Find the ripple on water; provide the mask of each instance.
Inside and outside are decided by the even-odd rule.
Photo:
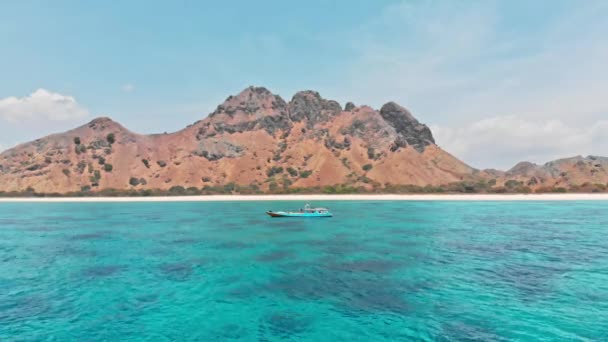
[[[252,247],[252,245],[250,244],[237,241],[226,241],[228,242],[223,242],[216,245],[215,247],[219,249],[243,249]]]
[[[262,219],[248,219],[243,222],[248,226],[256,226],[267,223],[266,222],[266,221]]]
[[[321,240],[317,239],[301,240],[295,241],[291,244],[300,245],[317,250],[321,250],[330,255],[339,255],[339,256],[357,253],[368,249],[366,245],[347,236],[338,237],[334,236],[335,237]]]
[[[346,301],[344,300],[340,301],[340,306],[344,307],[347,312],[361,312],[371,314],[381,312],[388,312],[402,315],[408,313],[411,309],[403,297],[404,293],[400,288],[393,286],[386,288],[381,288],[373,286],[369,286],[369,287],[353,291],[353,296]]]
[[[15,298],[7,298],[0,301],[0,322],[7,323],[22,322],[31,319],[37,319],[41,317],[45,317],[52,309],[51,302],[45,298],[39,295],[31,295],[27,296],[23,296]]]
[[[337,308],[342,309],[346,312],[361,312],[365,313],[382,312],[391,312],[399,314],[403,314],[409,311],[409,306],[403,297],[405,293],[422,290],[411,284],[402,283],[377,274],[363,272],[356,273],[340,270],[318,269],[312,271],[284,276],[273,280],[257,289],[237,290],[234,294],[245,294],[249,295],[261,292],[279,293],[295,300],[315,301],[322,300],[334,303]]]
[[[153,294],[146,294],[137,296],[133,298],[133,302],[132,307],[134,310],[138,311],[149,308],[156,304],[159,300],[159,295],[157,294],[151,293]]]
[[[122,272],[125,267],[120,265],[100,265],[86,268],[82,271],[82,275],[87,278],[98,278],[109,277]]]
[[[315,321],[311,318],[295,312],[277,312],[268,315],[259,323],[259,330],[261,335],[266,336],[270,335],[282,338],[292,338],[307,332]]]
[[[77,248],[70,246],[58,246],[52,249],[53,253],[60,256],[71,256],[87,258],[92,258],[98,255],[95,251],[83,249],[84,248]]]
[[[283,231],[299,231],[306,230],[307,226],[305,221],[299,221],[287,219],[269,219],[268,226],[275,228],[279,228]]]
[[[136,300],[141,303],[153,303],[159,300],[159,295],[157,294],[145,294],[143,295],[142,295],[135,297]]]
[[[68,238],[71,240],[91,240],[104,239],[109,238],[109,232],[105,231],[98,231],[98,232],[79,234],[73,235]]]
[[[36,225],[32,226],[25,226],[20,229],[22,230],[32,232],[51,232],[56,231],[61,229],[57,226],[45,225]]]
[[[257,257],[256,260],[263,262],[271,263],[272,262],[277,262],[285,260],[293,256],[293,252],[285,250],[278,250],[276,251],[275,251],[263,254]]]
[[[201,242],[201,240],[193,237],[181,237],[171,241],[172,244],[181,245],[193,245],[197,244]]]
[[[190,260],[188,261],[182,262],[166,263],[159,266],[159,269],[162,275],[168,279],[181,282],[187,281],[191,279],[194,273],[195,269],[204,262],[200,260]]]
[[[249,336],[250,335],[245,328],[240,326],[236,324],[229,324],[222,326],[216,334],[215,338],[218,338],[222,340],[239,340]]]
[[[441,326],[441,330],[437,337],[437,341],[447,342],[450,341],[506,341],[508,340],[497,335],[492,329],[480,325],[461,322],[453,322],[446,322]]]
[[[446,244],[446,247],[451,251],[461,254],[469,255],[473,255],[478,257],[491,259],[503,257],[511,253],[503,244],[493,243],[472,242],[468,242],[460,240],[451,241]]]
[[[555,279],[569,270],[557,266],[534,264],[521,264],[511,263],[502,266],[490,272],[485,272],[478,274],[482,283],[490,287],[494,287],[498,284],[502,284],[515,289],[522,299],[527,300],[536,300],[543,296],[553,295],[554,291],[552,283]]]
[[[388,260],[383,260],[363,259],[365,260],[360,260],[338,263],[334,263],[329,265],[330,269],[338,271],[354,273],[357,272],[380,273],[388,273],[393,271],[399,268],[404,266],[404,264],[396,261]]]

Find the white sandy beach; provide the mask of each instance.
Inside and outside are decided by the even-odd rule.
[[[223,195],[189,196],[141,197],[69,197],[47,198],[0,198],[0,202],[195,202],[218,201],[584,201],[593,200],[608,201],[608,193],[600,194],[427,194],[355,194],[333,195],[317,194],[297,195]]]

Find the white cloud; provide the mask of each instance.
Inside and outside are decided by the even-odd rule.
[[[423,122],[430,123],[438,141],[443,148],[474,166],[504,168],[525,159],[535,162],[542,162],[555,158],[588,153],[608,155],[606,139],[599,132],[601,127],[606,128],[608,83],[608,23],[605,19],[608,9],[606,2],[590,1],[552,11],[533,2],[403,2],[391,6],[348,38],[359,57],[346,66],[348,74],[341,89],[334,91],[343,100],[356,100],[378,107],[387,101],[394,100],[409,108]]]
[[[7,145],[6,145],[2,143],[0,143],[0,153],[4,151],[4,150],[8,148]]]
[[[608,151],[608,136],[604,133],[608,131],[608,120],[601,120],[586,128],[579,128],[568,125],[560,120],[528,120],[513,116],[501,116],[481,120],[458,127],[449,127],[435,126],[431,127],[435,135],[437,143],[445,149],[471,163],[473,167],[507,169],[520,161],[529,161],[537,163],[542,163],[555,159],[580,155],[606,155]]]
[[[89,115],[88,110],[77,103],[74,97],[52,92],[44,89],[39,89],[29,95],[21,98],[11,97],[0,99],[0,119],[10,122],[20,122],[43,119],[54,121],[63,121],[85,117]]]
[[[127,84],[123,84],[121,87],[121,89],[123,92],[128,93],[132,92],[136,89],[135,86],[135,85],[128,83]]]

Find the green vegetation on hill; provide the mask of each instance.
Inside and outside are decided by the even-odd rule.
[[[344,184],[339,184],[320,187],[292,187],[292,181],[287,178],[271,179],[269,183],[269,191],[263,191],[258,184],[241,185],[233,183],[229,183],[222,186],[216,186],[206,185],[201,188],[193,187],[174,186],[167,190],[153,189],[145,189],[146,179],[132,177],[129,182],[134,188],[127,190],[108,189],[93,191],[92,187],[96,187],[101,177],[99,171],[95,170],[91,179],[92,186],[83,186],[81,190],[64,194],[54,193],[38,193],[31,187],[21,192],[0,192],[0,197],[72,197],[95,196],[99,197],[164,196],[190,196],[194,195],[247,194],[500,194],[507,193],[511,194],[532,193],[608,193],[608,184],[596,184],[586,183],[568,188],[560,187],[546,187],[533,190],[518,183],[511,183],[496,187],[494,182],[490,181],[468,182],[457,182],[439,186],[426,186],[386,184],[382,185],[372,182],[367,183],[367,187]],[[68,171],[65,176],[70,176]]]

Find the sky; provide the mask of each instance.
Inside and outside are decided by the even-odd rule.
[[[28,1],[0,2],[0,150],[46,135],[73,128],[100,116],[109,116],[137,133],[173,132],[203,118],[227,97],[251,85],[264,86],[288,100],[298,90],[315,89],[324,97],[344,103],[348,101],[377,108],[389,101],[398,102],[431,127],[438,145],[474,167],[506,169],[523,160],[539,163],[577,155],[608,155],[608,1],[529,1],[517,0],[493,1],[313,0],[296,2],[275,0],[231,1]]]

